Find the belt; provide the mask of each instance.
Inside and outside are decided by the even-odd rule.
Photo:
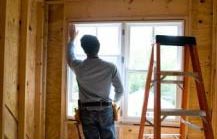
[[[110,106],[113,104],[110,102],[101,101],[97,102],[91,102],[79,103],[79,106],[82,107],[91,107],[104,106]]]

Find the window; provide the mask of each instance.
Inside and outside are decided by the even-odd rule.
[[[97,36],[100,42],[100,46],[99,57],[105,60],[113,63],[117,66],[121,73],[121,70],[121,42],[121,24],[119,23],[114,23],[106,24],[100,23],[102,24],[75,24],[78,35],[75,40],[75,54],[76,58],[80,59],[84,59],[87,57],[86,56],[81,47],[80,41],[81,37],[85,34],[89,34]],[[74,108],[78,107],[77,103],[78,97],[78,88],[75,77],[73,71],[68,68],[68,76],[67,74],[68,80],[68,116],[71,117],[74,115]],[[111,98],[113,94],[114,96],[114,92],[111,92]]]
[[[138,22],[108,23],[82,24],[76,24],[76,28],[79,32],[79,33],[75,41],[75,53],[77,58],[81,59],[85,59],[85,55],[82,50],[80,46],[80,38],[85,34],[91,34],[97,36],[101,44],[99,56],[103,59],[112,62],[117,65],[122,78],[125,90],[121,105],[122,109],[122,119],[125,121],[138,121],[141,114],[142,107],[144,95],[144,88],[147,71],[150,57],[151,47],[155,40],[155,35],[183,35],[183,21],[169,21],[167,22]],[[173,70],[180,71],[182,68],[182,48],[175,46],[173,47],[161,47],[161,66],[162,70]],[[180,106],[180,94],[177,85],[172,85],[162,84],[162,94],[161,99],[163,108],[176,108]],[[68,67],[68,104],[67,102],[68,109],[67,113],[70,118],[74,115],[73,110],[77,105],[78,93],[78,89],[75,77],[72,71]],[[153,108],[153,91],[151,90],[148,108],[151,109]],[[147,115],[152,116],[151,112]]]

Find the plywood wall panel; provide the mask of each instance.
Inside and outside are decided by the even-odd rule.
[[[44,108],[45,102],[44,104],[45,90],[44,77],[45,73],[44,70],[46,66],[45,65],[46,61],[44,57],[45,52],[44,49],[44,44],[43,44],[45,40],[44,39],[44,15],[45,11],[44,4],[43,2],[37,2],[37,6],[36,4],[37,10],[36,9],[37,17],[37,22],[36,45],[36,54],[35,58],[36,62],[35,73],[35,107],[34,112],[35,110],[34,117],[35,128],[34,137],[36,139],[44,139],[44,126],[45,128],[44,121],[44,117],[45,113]]]
[[[79,137],[76,126],[74,123],[66,123],[66,128],[65,129],[67,130],[66,135],[67,133],[66,137],[68,137],[65,139],[79,139]]]
[[[5,4],[3,9],[6,11],[2,12],[5,14],[5,19],[0,19],[5,22],[5,25],[0,28],[4,28],[4,36],[1,36],[2,39],[4,39],[4,44],[1,44],[2,52],[4,56],[4,60],[1,62],[3,62],[1,66],[3,74],[2,78],[3,88],[1,95],[3,95],[3,99],[4,99],[1,107],[3,108],[3,112],[0,113],[3,114],[3,119],[1,118],[2,119],[4,123],[2,131],[1,136],[6,136],[9,138],[14,139],[17,137],[17,133],[18,105],[17,97],[18,93],[17,91],[18,81],[18,57],[19,31],[20,5],[20,1],[18,0],[5,0]]]
[[[208,96],[210,95],[210,83],[211,79],[210,75],[211,71],[211,54],[212,34],[212,0],[208,0],[204,3],[200,3],[200,1],[194,0],[192,0],[192,35],[196,37],[198,45],[198,50],[200,61],[201,66],[203,74],[205,86],[206,91],[209,93],[207,97],[210,99]],[[198,98],[193,98],[196,99]]]
[[[147,17],[155,17],[172,16],[170,17],[177,16],[186,16],[188,12],[188,0],[178,1],[180,0],[167,1],[169,0],[156,0],[158,1],[149,0],[143,1],[145,0],[138,0],[130,2],[129,1],[113,0],[104,1],[100,0],[93,0],[89,1],[88,0],[84,1],[70,1],[66,2],[65,9],[66,13],[65,14],[66,19],[69,20],[119,20],[128,20],[137,19],[135,18],[141,19]]]
[[[27,110],[26,123],[26,131],[29,139],[34,139],[34,115],[35,97],[35,62],[36,44],[36,15],[37,17],[36,8],[36,2],[34,1],[32,1],[30,5],[30,15],[29,29],[28,27],[29,33],[29,38],[28,42],[29,42],[27,51],[28,55],[27,64],[27,101],[26,112]]]
[[[3,85],[5,84],[3,84],[4,78],[3,79],[4,75],[4,59],[5,43],[5,31],[6,15],[6,1],[0,1],[0,68],[1,66],[0,71],[0,138],[3,138],[4,134],[4,95],[3,91],[4,91]]]
[[[50,5],[48,8],[48,29],[47,60],[47,85],[46,90],[47,88],[46,95],[46,139],[60,139],[61,137],[61,108],[61,104],[62,74],[62,62],[63,54],[62,56],[63,46],[63,6],[64,5],[61,4],[57,5]]]
[[[212,96],[211,88],[210,83],[211,85],[211,60],[212,40],[212,7],[213,1],[211,0],[206,0],[206,2],[202,3],[200,1],[196,0],[192,0],[192,9],[190,17],[192,22],[191,27],[191,35],[195,36],[197,40],[197,47],[199,55],[200,63],[204,82],[205,88],[206,93],[209,106],[211,110],[212,102],[211,96]],[[191,95],[193,94],[191,93],[196,94],[195,83],[191,81],[190,85],[189,92],[190,101],[189,106],[190,109],[194,108],[197,109],[198,107],[197,95]],[[196,139],[204,138],[204,135],[200,133],[200,134],[195,131],[190,130],[190,127],[187,134],[188,139],[189,138]],[[190,121],[194,121],[194,119],[189,119]]]
[[[5,109],[5,128],[4,126],[5,131],[5,135],[7,138],[8,139],[17,139],[17,129],[18,125],[17,127],[18,122],[16,118],[15,120],[15,117],[13,117],[12,113],[9,112],[8,109]]]
[[[18,93],[17,89],[18,85],[18,58],[19,38],[19,32],[20,28],[19,24],[20,16],[20,0],[8,0],[7,5],[7,7],[9,7],[14,10],[10,10],[10,12],[7,12],[7,20],[6,25],[7,23],[6,30],[7,28],[6,36],[6,40],[5,59],[5,67],[4,71],[5,75],[4,79],[5,97],[5,102],[7,106],[11,111],[16,118],[18,118]]]
[[[36,33],[36,19],[35,0],[0,0],[0,7],[1,11],[0,16],[0,23],[1,27],[0,32],[0,40],[1,52],[0,65],[1,69],[0,73],[1,83],[0,88],[1,86],[1,98],[0,112],[1,110],[0,138],[15,139],[19,138],[22,139],[26,138],[30,139],[34,139],[34,127],[35,129],[34,113],[35,81],[35,57],[36,39],[35,41]],[[19,99],[17,98],[19,93]]]

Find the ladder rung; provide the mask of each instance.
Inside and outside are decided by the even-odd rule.
[[[198,110],[190,110],[176,109],[162,109],[161,111],[161,115],[170,116],[193,116],[202,117],[206,116],[206,113],[204,111]]]
[[[189,126],[189,127],[199,131],[203,131],[203,128],[199,126],[189,122],[190,121],[188,121],[181,119],[181,122],[186,125]]]
[[[175,80],[162,80],[161,83],[168,84],[183,84],[183,81]]]
[[[177,84],[178,85],[183,84],[183,81],[177,80],[161,80],[160,82],[163,84]],[[152,82],[151,87],[152,87],[154,82],[156,82],[156,80],[152,80]]]
[[[193,72],[187,72],[173,71],[161,71],[161,75],[166,76],[193,76],[197,77],[199,75],[197,73]]]
[[[161,134],[161,138],[169,138],[173,137],[178,139],[180,136],[180,134]],[[148,139],[153,138],[153,134],[144,134],[145,139]]]

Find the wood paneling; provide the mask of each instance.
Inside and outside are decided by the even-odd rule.
[[[4,133],[5,131],[4,137],[5,135],[7,139],[17,139],[17,133],[18,135],[17,130],[18,126],[18,122],[15,118],[14,116],[13,118],[13,114],[11,114],[8,110],[10,109],[5,109],[5,122]]]
[[[48,10],[48,28],[47,59],[47,77],[46,98],[46,139],[58,139],[62,138],[61,135],[61,130],[63,127],[61,126],[62,120],[62,116],[61,112],[63,108],[64,109],[61,105],[62,87],[62,68],[63,49],[64,51],[63,42],[63,18],[64,20],[63,11],[63,6],[62,4],[59,4],[55,5],[49,5]]]
[[[1,71],[0,69],[1,78],[0,76],[1,84],[0,82],[1,94],[1,125],[0,129],[1,131],[0,135],[2,139],[5,136],[9,138],[14,139],[17,137],[17,130],[18,108],[18,103],[17,99],[18,91],[17,93],[18,75],[18,58],[19,36],[19,29],[20,7],[20,0],[5,0],[0,2],[1,16],[0,23],[1,21],[0,39],[1,53],[0,63]]]
[[[36,35],[36,14],[37,16],[36,7],[36,0],[1,0],[0,3],[0,69],[0,114],[1,112],[0,121],[0,138],[15,139],[19,138],[22,139],[34,139],[35,123],[34,119],[35,91],[35,65]],[[19,90],[19,96],[17,95]]]
[[[19,119],[18,138],[21,139],[27,138],[30,139],[34,139],[35,126],[34,111],[35,113],[34,107],[35,109],[35,68],[36,62],[35,64],[36,44],[36,34],[37,28],[36,24],[37,18],[36,20],[37,15],[36,8],[37,4],[36,1],[32,0],[23,0],[21,3],[21,23],[20,36],[19,61],[19,115]]]
[[[26,128],[27,128],[26,125],[27,113],[26,108],[28,103],[27,98],[27,87],[29,83],[27,79],[28,79],[27,75],[28,69],[27,71],[28,62],[27,64],[28,54],[29,36],[29,31],[30,13],[30,8],[31,0],[23,0],[21,4],[21,22],[20,37],[19,58],[19,102],[18,100],[19,106],[19,111],[18,115],[19,119],[18,134],[18,139],[25,139],[28,137],[26,133],[27,133]]]
[[[212,41],[212,7],[213,1],[211,0],[207,0],[206,2],[202,3],[200,1],[196,0],[192,0],[192,9],[190,17],[192,22],[191,27],[191,35],[195,36],[197,40],[197,44],[200,62],[205,88],[207,94],[208,104],[211,110],[212,103],[212,99],[211,85],[210,87],[211,81],[211,61]],[[191,102],[189,104],[189,108],[198,108],[198,104],[196,92],[195,83],[191,81],[189,87],[189,97]],[[188,130],[187,137],[190,138],[195,139],[204,138],[203,132],[198,132],[189,128]],[[190,118],[189,117],[189,121],[193,122],[200,123],[200,119]]]
[[[210,84],[211,82],[211,63],[212,29],[212,8],[213,0],[208,0],[202,4],[199,0],[181,1],[168,1],[164,0],[160,1],[144,1],[140,0],[136,1],[120,1],[112,0],[106,1],[94,0],[90,1],[74,0],[65,0],[65,17],[67,21],[104,21],[127,20],[137,20],[160,19],[177,19],[185,17],[189,19],[188,23],[193,23],[186,26],[189,27],[188,35],[196,36],[198,45],[201,66],[205,84],[205,88],[207,92],[207,96],[210,108],[213,102],[209,100],[211,100],[212,96]],[[189,108],[198,108],[198,105],[195,86],[193,81],[190,81],[188,86],[189,94],[190,99]],[[188,137],[195,137],[193,133],[189,131]],[[196,137],[203,136],[203,134],[200,134]]]
[[[34,0],[32,1],[30,1],[29,10],[29,20],[28,31],[27,50],[27,54],[26,65],[27,71],[26,69],[27,79],[27,90],[26,95],[27,99],[26,111],[26,137],[27,135],[29,139],[34,139],[35,124],[34,120],[34,115],[35,109],[34,111],[35,101],[35,69],[36,61],[35,63],[36,56],[35,58],[36,52],[36,36],[37,28],[36,24],[37,18],[36,20],[37,14],[36,8],[37,4]]]
[[[96,0],[87,1],[77,0],[68,0],[65,5],[65,9],[66,13],[65,14],[66,20],[71,21],[82,21],[94,20],[92,21],[101,20],[108,20],[112,21],[117,20],[148,20],[146,19],[151,18],[162,17],[160,18],[169,17],[182,17],[187,15],[188,11],[188,0],[181,0],[183,1],[177,0],[170,1],[166,0],[157,1],[149,0],[137,0],[130,2],[127,0],[110,0],[106,1]]]
[[[8,0],[7,6],[14,10],[12,10],[9,12],[7,12],[7,24],[6,28],[7,28],[6,36],[6,40],[5,59],[5,66],[4,71],[5,75],[4,80],[5,103],[10,110],[14,116],[14,117],[18,118],[18,93],[17,89],[18,83],[18,58],[19,38],[19,33],[20,27],[19,29],[20,9],[20,0],[16,0],[12,1],[13,0]]]
[[[45,103],[44,102],[45,93],[44,90],[43,77],[45,73],[44,72],[45,61],[44,56],[44,47],[43,43],[44,39],[44,5],[42,2],[38,2],[36,6],[37,9],[36,14],[37,12],[37,18],[36,45],[36,63],[35,76],[36,74],[35,81],[35,116],[35,131],[34,138],[37,139],[43,139],[44,137],[44,115],[43,111]]]
[[[137,125],[130,125],[124,124],[126,125],[122,124],[124,125],[118,125],[117,128],[118,139],[134,139],[138,138],[139,130],[139,126]],[[172,128],[174,127],[169,128],[163,127],[165,128],[161,128],[162,135],[163,134],[179,134],[179,128]],[[153,132],[153,127],[147,126],[146,125],[144,132],[144,134],[153,134],[154,130]]]
[[[66,122],[65,126],[67,127],[65,127],[66,131],[65,139],[79,139],[79,135],[78,130],[74,122]],[[82,128],[79,128],[79,129],[81,132],[79,133],[83,132],[80,130]]]
[[[4,77],[4,59],[5,43],[5,33],[6,27],[5,29],[6,15],[6,1],[0,1],[0,139],[3,139],[4,133],[4,95],[3,91],[4,91],[3,86],[4,84],[3,85]]]

